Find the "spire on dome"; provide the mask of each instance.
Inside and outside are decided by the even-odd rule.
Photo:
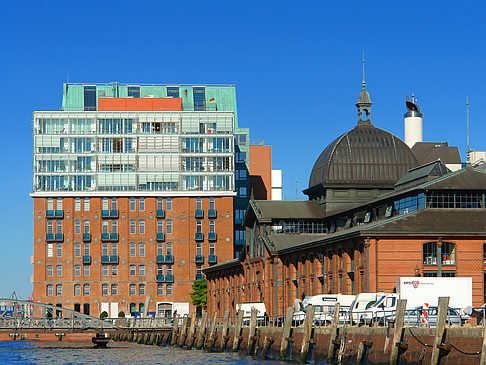
[[[358,115],[359,117],[358,124],[366,122],[370,123],[370,113],[372,102],[371,102],[369,93],[366,91],[365,74],[365,65],[364,50],[363,53],[363,57],[362,61],[363,67],[363,73],[362,90],[359,95],[358,102],[356,105],[358,109]],[[365,118],[363,118],[363,113],[364,115]]]

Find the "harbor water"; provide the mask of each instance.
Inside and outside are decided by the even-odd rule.
[[[10,341],[1,341],[0,346],[0,364],[47,364],[51,365],[72,364],[134,364],[138,365],[173,364],[183,365],[188,364],[216,365],[221,364],[236,365],[253,364],[263,364],[267,365],[284,364],[283,362],[268,360],[247,356],[240,353],[227,352],[223,353],[209,353],[204,351],[188,350],[172,347],[147,346],[128,342],[110,342],[107,349],[95,349],[91,342],[80,342],[68,341],[64,342]]]

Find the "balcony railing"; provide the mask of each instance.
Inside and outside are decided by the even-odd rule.
[[[114,209],[116,210],[102,210],[101,213],[101,217],[104,218],[118,218],[118,210]]]
[[[165,256],[163,255],[157,255],[156,258],[156,263],[159,264],[165,263]]]
[[[157,209],[156,212],[156,218],[165,218],[165,210],[161,209]]]
[[[161,275],[156,275],[156,282],[164,282],[165,280],[165,279],[164,275],[163,275],[159,274]]]
[[[119,258],[118,255],[110,255],[109,259],[110,263],[117,264],[119,262]]]
[[[101,263],[110,263],[110,256],[108,255],[102,255],[101,258]]]
[[[82,238],[83,242],[90,242],[91,240],[91,234],[89,233],[83,233],[83,237]]]
[[[200,209],[196,209],[195,212],[195,218],[203,218],[204,216],[204,210]]]
[[[202,255],[195,255],[195,262],[198,263],[204,263],[204,256]]]
[[[46,210],[46,218],[63,218],[63,210]]]
[[[165,277],[165,282],[173,283],[174,281],[174,276],[171,274],[166,274]]]
[[[119,239],[119,234],[117,233],[110,233],[110,241],[117,242]]]
[[[201,280],[203,279],[203,275],[202,273],[197,273],[195,276],[195,280],[198,281],[196,280]]]
[[[196,232],[195,235],[195,240],[198,241],[203,241],[204,239],[204,234],[201,232]]]
[[[101,241],[110,241],[110,234],[108,233],[101,233]]]
[[[82,258],[82,263],[85,264],[91,264],[91,256],[88,255],[84,255]]]
[[[217,218],[217,213],[216,209],[209,209],[208,212],[208,218]]]
[[[165,234],[162,232],[158,233],[160,232],[156,233],[156,240],[159,241],[164,241],[165,239]]]
[[[63,234],[61,233],[46,233],[46,241],[55,242],[62,242],[64,239]]]
[[[215,255],[208,255],[208,262],[209,264],[213,264],[217,263],[217,256]]]
[[[217,239],[217,234],[214,232],[209,232],[208,235],[208,240],[211,241],[216,241]]]
[[[166,255],[165,258],[165,263],[174,263],[174,256],[172,255]]]

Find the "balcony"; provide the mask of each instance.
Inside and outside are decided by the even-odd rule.
[[[157,264],[161,264],[165,263],[165,256],[163,255],[157,255],[156,258],[156,262]]]
[[[118,233],[110,233],[110,241],[117,242],[118,242],[119,238],[119,237]]]
[[[208,218],[217,218],[217,211],[214,209],[209,209],[208,212]]]
[[[63,218],[63,210],[46,210],[46,218]]]
[[[196,209],[195,212],[195,218],[204,218],[204,210],[200,209]]]
[[[109,259],[110,263],[114,264],[118,264],[119,263],[119,259],[118,255],[110,255]]]
[[[217,239],[217,234],[215,232],[212,232],[208,233],[208,240],[211,241],[216,241]]]
[[[202,255],[195,255],[195,262],[196,264],[200,264],[204,263],[204,256]]]
[[[91,234],[89,233],[83,233],[83,237],[82,238],[83,242],[90,242],[91,240]]]
[[[114,209],[110,210],[110,217],[113,218],[118,218],[118,210],[116,209],[112,210]]]
[[[161,209],[157,209],[156,212],[156,218],[165,218],[165,210]]]
[[[65,239],[63,239],[63,234],[61,233],[46,233],[46,241],[51,242],[61,242]]]
[[[165,234],[161,232],[162,233],[157,232],[159,233],[156,233],[156,240],[159,241],[164,241],[165,239]]]
[[[202,280],[204,277],[202,273],[197,273],[195,276],[195,280],[198,281],[198,280]]]
[[[208,263],[211,264],[216,264],[217,262],[217,256],[215,255],[208,255]]]
[[[174,263],[174,256],[172,255],[166,255],[165,258],[165,263]]]
[[[156,282],[161,283],[159,282],[164,282],[165,280],[165,279],[164,275],[156,275]]]
[[[108,233],[101,233],[101,241],[110,241],[110,234]]]
[[[174,281],[174,276],[171,274],[167,274],[165,275],[165,279],[164,281],[169,283],[173,283]]]
[[[203,241],[204,239],[204,234],[201,232],[196,232],[195,235],[195,240],[198,241]]]
[[[102,255],[101,258],[101,263],[103,264],[110,263],[110,256],[108,255]]]
[[[118,210],[114,209],[115,210],[102,210],[101,213],[101,217],[104,218],[118,218]]]
[[[87,255],[83,255],[85,256],[82,256],[82,263],[85,264],[91,264],[91,256]]]

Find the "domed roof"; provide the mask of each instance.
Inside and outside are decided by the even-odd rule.
[[[377,128],[368,120],[364,121],[360,120],[358,125],[353,129],[339,137],[326,147],[317,160],[310,175],[309,188],[322,184],[326,186],[338,184],[355,185],[384,185],[393,184],[401,178],[410,169],[418,166],[418,161],[409,147],[400,139],[387,131]]]

